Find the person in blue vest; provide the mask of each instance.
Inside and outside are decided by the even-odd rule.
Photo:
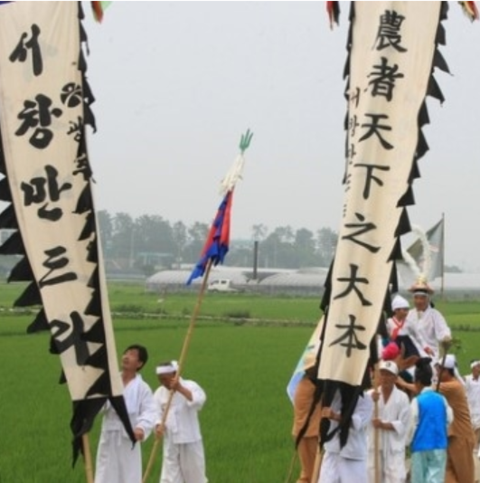
[[[431,387],[433,375],[430,358],[421,358],[416,365],[414,375],[415,387],[418,395],[411,401],[411,417],[409,434],[411,442],[411,483],[444,483],[446,469],[448,438],[447,434],[448,427],[453,420],[453,413],[445,398]]]

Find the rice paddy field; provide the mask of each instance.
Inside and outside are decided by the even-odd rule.
[[[200,416],[207,460],[209,483],[282,483],[286,480],[293,452],[293,444],[290,436],[292,412],[291,404],[284,389],[320,314],[317,298],[265,297],[243,294],[207,294],[202,309],[202,318],[198,321],[187,358],[184,376],[198,381],[207,393],[207,402]],[[25,331],[35,314],[11,310],[13,302],[22,290],[22,286],[0,283],[0,343],[1,377],[0,404],[1,431],[0,444],[0,483],[79,483],[85,481],[82,460],[72,470],[69,421],[72,413],[67,387],[58,384],[60,369],[58,357],[48,354],[49,337],[46,333],[27,335]],[[145,344],[149,350],[150,359],[143,371],[143,377],[154,389],[158,385],[153,371],[158,361],[178,357],[196,299],[196,294],[147,294],[140,285],[112,284],[109,289],[118,352],[131,343]],[[444,313],[458,343],[456,349],[462,372],[468,372],[468,360],[480,356],[480,302],[445,302],[438,304],[438,308]],[[100,423],[98,417],[91,435],[92,452],[95,456]],[[149,482],[158,482],[161,459],[160,455]],[[153,440],[149,439],[143,446],[144,464],[148,458]]]

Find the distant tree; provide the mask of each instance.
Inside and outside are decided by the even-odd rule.
[[[112,251],[111,249],[112,256],[118,259],[129,259],[133,265],[135,254],[134,223],[132,218],[129,214],[120,212],[115,214],[112,220],[113,231],[112,236]]]
[[[324,227],[317,231],[317,246],[318,258],[320,262],[323,266],[329,266],[333,258],[338,239],[338,234],[331,229]]]
[[[100,238],[103,252],[106,258],[111,256],[111,252],[113,240],[113,225],[112,218],[109,212],[105,210],[101,210],[96,213],[100,234]]]
[[[165,253],[169,253],[174,254],[176,249],[173,237],[172,229],[170,223],[158,215],[143,215],[135,220],[135,232],[134,236],[135,242],[136,252]]]
[[[192,263],[197,261],[199,257],[207,237],[209,229],[209,226],[205,223],[196,222],[188,228],[188,242],[187,247],[185,251],[187,256],[187,260]]]
[[[315,242],[314,233],[307,229],[301,228],[296,231],[294,244],[295,248],[295,252],[297,256],[297,265],[300,267],[317,266],[321,264],[316,253],[316,246]]]
[[[186,247],[187,243],[187,227],[182,221],[178,221],[174,223],[172,229],[172,233],[173,239],[176,249],[175,253],[177,262],[181,262],[184,255],[184,251]]]
[[[268,232],[268,228],[263,224],[256,224],[252,226],[252,239],[255,241],[260,241],[264,240]]]

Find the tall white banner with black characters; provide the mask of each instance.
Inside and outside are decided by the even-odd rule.
[[[369,356],[369,347],[378,325],[392,273],[393,255],[400,233],[408,230],[408,219],[404,210],[405,198],[410,196],[410,183],[415,176],[416,160],[428,149],[420,129],[428,119],[424,102],[427,93],[435,95],[437,87],[431,75],[438,52],[436,48],[442,13],[442,2],[353,2],[349,44],[350,52],[347,95],[348,103],[345,186],[344,203],[338,242],[330,278],[330,290],[327,316],[318,375],[319,379],[341,382],[360,387]],[[436,62],[443,65],[443,58],[437,58]]]
[[[131,432],[122,397],[123,387],[119,372],[102,264],[91,186],[92,180],[85,135],[85,124],[95,125],[89,106],[93,99],[85,79],[85,63],[81,47],[85,36],[80,20],[80,4],[76,2],[13,2],[0,6],[0,122],[2,153],[0,172],[5,176],[0,185],[0,198],[11,203],[0,217],[0,227],[16,228],[17,232],[0,248],[0,252],[24,254],[24,258],[12,272],[10,280],[31,280],[31,284],[16,303],[20,306],[40,304],[44,307],[29,331],[48,329],[51,333],[51,352],[58,353],[74,407],[72,426],[76,439],[89,428],[95,415],[108,398],[116,406],[127,428]]]

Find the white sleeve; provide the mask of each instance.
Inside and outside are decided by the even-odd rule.
[[[192,408],[194,408],[198,410],[202,409],[202,408],[206,401],[206,395],[203,389],[196,383],[191,380],[187,387],[192,394],[192,401],[187,400],[187,405]]]
[[[451,331],[446,322],[443,316],[438,310],[433,311],[435,336],[438,342],[448,337],[449,339],[451,336]]]
[[[446,405],[447,421],[447,428],[452,423],[454,418],[453,411],[451,407],[448,403],[445,397],[444,396],[445,407]]]
[[[144,440],[146,440],[158,421],[159,415],[159,409],[154,399],[151,389],[145,384],[141,389],[139,412],[135,427],[143,429],[144,435]]]
[[[418,421],[419,413],[418,403],[416,398],[413,398],[410,404],[409,421],[406,442],[408,446],[412,441],[416,430],[418,425]]]
[[[373,414],[374,406],[371,394],[364,393],[364,395],[359,397],[351,419],[353,429],[358,430],[366,428],[370,424]]]
[[[392,425],[395,431],[399,436],[403,437],[407,432],[409,428],[411,408],[407,397],[405,394],[405,398],[399,396],[399,404],[401,400],[401,408],[398,415],[397,419],[393,421],[389,421]]]

